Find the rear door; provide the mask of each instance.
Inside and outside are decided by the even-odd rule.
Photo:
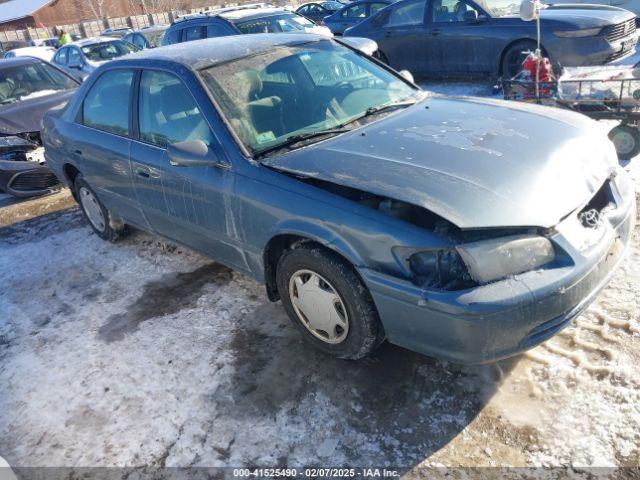
[[[136,194],[133,182],[129,157],[132,127],[130,117],[133,81],[135,73],[134,69],[113,69],[105,72],[93,83],[85,97],[76,122],[71,129],[69,150],[78,164],[85,179],[94,190],[99,199],[111,210],[131,223],[141,226],[146,226],[141,213],[136,204]]]
[[[407,69],[413,72],[420,73],[424,72],[426,67],[426,43],[427,29],[425,23],[425,17],[427,0],[411,0],[397,4],[390,8],[388,12],[382,13],[383,17],[378,17],[372,20],[383,22],[380,34],[376,39],[380,49],[387,58],[391,66],[397,69]]]
[[[426,46],[427,70],[431,72],[457,74],[480,73],[487,73],[495,71],[495,53],[496,33],[489,17],[473,2],[465,0],[433,0],[429,16],[429,25]],[[469,20],[473,17],[475,11],[478,21]]]
[[[246,268],[240,251],[232,245],[236,243],[230,207],[234,175],[228,165],[189,167],[171,165],[166,150],[173,143],[191,140],[201,140],[216,152],[218,158],[224,158],[224,152],[213,134],[200,106],[191,91],[181,79],[172,73],[148,69],[141,73],[136,102],[138,139],[132,143],[131,155],[138,198],[148,220],[154,230],[161,234],[207,254],[228,265]]]

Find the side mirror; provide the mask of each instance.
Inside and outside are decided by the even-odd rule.
[[[403,69],[398,72],[400,76],[411,83],[415,83],[414,78],[411,72],[405,69]]]
[[[464,22],[468,24],[475,24],[479,23],[479,18],[478,14],[476,10],[472,10],[468,11],[465,11],[463,18]]]
[[[171,165],[176,166],[192,167],[199,166],[219,166],[222,164],[213,151],[201,140],[190,140],[173,144],[168,147],[167,152]]]

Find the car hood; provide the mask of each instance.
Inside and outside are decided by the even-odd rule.
[[[596,122],[578,114],[551,108],[495,100],[431,98],[361,128],[285,154],[266,158],[261,162],[275,169],[306,177],[311,177],[424,207],[461,228],[552,227],[568,214],[587,203],[607,178],[613,176],[617,166],[614,148]]]
[[[541,11],[541,17],[543,25],[547,21],[555,21],[569,24],[573,24],[580,28],[603,27],[624,22],[635,17],[631,12],[615,7],[600,5],[592,5],[566,4],[564,5],[554,5]]]
[[[0,134],[7,135],[12,135],[23,133],[39,132],[41,129],[41,124],[44,114],[49,110],[65,104],[71,97],[74,93],[75,89],[44,96],[21,101],[8,105],[0,106]]]

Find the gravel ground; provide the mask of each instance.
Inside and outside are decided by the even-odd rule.
[[[344,466],[396,466],[404,473],[431,466],[526,466],[603,467],[640,465],[640,286],[640,229],[636,227],[631,251],[607,289],[587,311],[561,334],[522,356],[493,365],[466,368],[444,363],[386,344],[375,357],[357,363],[333,360],[307,347],[293,330],[280,305],[267,302],[262,286],[203,257],[138,231],[115,245],[100,241],[90,230],[65,191],[54,196],[17,204],[0,197],[0,444],[0,454],[13,466]],[[481,94],[484,88],[458,85],[455,92]],[[628,165],[640,187],[638,158]]]

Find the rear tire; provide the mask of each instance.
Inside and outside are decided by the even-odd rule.
[[[345,359],[360,359],[372,353],[384,340],[384,332],[375,306],[368,290],[351,265],[334,253],[312,243],[299,243],[283,254],[278,263],[276,274],[277,288],[287,314],[305,340],[317,348],[338,358]]]
[[[111,242],[115,242],[126,233],[126,227],[121,221],[117,221],[101,202],[81,174],[77,174],[74,184],[75,195],[84,215],[94,232],[102,239]]]
[[[617,153],[618,159],[623,160],[631,159],[640,153],[640,131],[637,127],[629,125],[618,125],[611,130],[608,135],[610,139],[613,143]]]

